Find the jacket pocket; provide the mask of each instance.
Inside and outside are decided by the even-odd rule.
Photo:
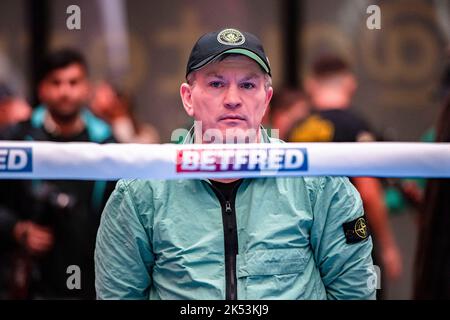
[[[289,248],[285,249],[279,249],[257,250],[237,255],[237,276],[240,283],[240,294],[240,298],[247,299],[291,299],[289,291],[293,289],[299,278],[303,276],[307,264],[312,255],[307,248]]]
[[[303,271],[308,260],[308,258],[303,248],[291,248],[287,249],[279,249],[257,250],[237,255],[238,273],[238,278],[249,276],[283,274],[298,273]]]

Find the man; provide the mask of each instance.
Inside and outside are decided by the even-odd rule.
[[[7,193],[8,207],[13,209],[16,215],[1,219],[8,222],[2,225],[3,233],[12,238],[19,246],[20,258],[15,261],[15,272],[22,273],[13,275],[12,279],[27,279],[13,284],[13,298],[84,298],[95,298],[93,257],[96,233],[103,207],[115,185],[104,181],[35,181],[9,182],[5,189]],[[88,101],[90,87],[87,75],[88,71],[84,57],[76,51],[67,48],[48,54],[43,65],[38,88],[38,94],[42,105],[35,109],[30,120],[19,124],[9,129],[5,139],[10,140],[51,141],[58,142],[77,142],[88,141],[100,143],[113,142],[109,128],[106,124],[89,113],[85,107]],[[69,280],[69,276],[74,274],[77,269],[80,277]]]
[[[372,244],[366,228],[360,198],[346,178],[269,178],[247,179],[147,181],[141,180],[119,181],[105,208],[97,237],[95,258],[97,298],[102,299],[373,299],[375,290],[369,285],[373,267],[370,255]],[[278,141],[269,138],[260,125],[273,93],[270,66],[260,42],[254,35],[233,28],[206,34],[199,39],[192,50],[187,67],[187,82],[181,85],[180,91],[185,111],[196,120],[196,134],[187,136],[185,143],[215,142],[221,134],[226,142],[230,135],[249,142],[274,143]]]
[[[351,142],[374,141],[375,138],[366,122],[351,110],[351,102],[357,87],[356,79],[346,62],[336,56],[322,56],[315,61],[312,67],[311,74],[305,79],[305,90],[311,102],[313,113],[305,119],[300,119],[291,129],[289,136],[289,141],[302,142]]]
[[[294,142],[355,142],[374,141],[375,137],[365,121],[351,110],[352,100],[357,87],[357,81],[348,64],[339,57],[331,55],[321,57],[314,62],[311,74],[305,81],[306,91],[310,98],[314,112],[306,119],[299,121],[291,131],[289,141]],[[391,280],[397,279],[402,274],[402,265],[401,256],[398,249],[388,221],[388,215],[381,184],[378,179],[365,177],[356,177],[351,180],[361,195],[368,220],[374,236],[376,246],[384,274]]]

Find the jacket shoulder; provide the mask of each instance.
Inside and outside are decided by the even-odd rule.
[[[153,200],[160,198],[160,195],[164,193],[167,189],[167,185],[171,183],[171,180],[157,180],[135,179],[122,179],[117,182],[116,189],[119,192],[127,195],[131,199],[135,206],[138,211],[147,210],[149,205],[153,206]]]
[[[352,185],[347,177],[343,177],[337,176],[339,177],[329,176],[308,176],[304,177],[305,185],[308,191],[310,196],[310,200],[314,203],[319,195],[325,192],[331,193],[330,195],[334,192],[338,192],[342,190],[348,190]]]

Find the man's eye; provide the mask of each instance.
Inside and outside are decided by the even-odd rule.
[[[214,88],[218,88],[223,87],[223,83],[219,81],[213,81],[209,83],[210,86]]]
[[[250,82],[244,82],[246,83],[242,83],[241,86],[242,88],[247,89],[252,89],[256,87],[255,84],[254,84]]]

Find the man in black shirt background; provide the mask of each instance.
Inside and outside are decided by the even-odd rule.
[[[312,109],[312,113],[305,119],[300,120],[289,132],[289,142],[368,142],[376,140],[375,136],[366,121],[354,112],[351,103],[357,87],[357,80],[349,65],[338,56],[330,55],[321,57],[313,63],[310,77],[305,80],[305,90],[309,97]],[[367,177],[355,177],[350,179],[360,193],[374,238],[375,258],[380,262],[382,275],[386,275],[389,280],[394,280],[400,277],[402,270],[402,259],[388,221],[388,215],[381,184],[379,179]]]

